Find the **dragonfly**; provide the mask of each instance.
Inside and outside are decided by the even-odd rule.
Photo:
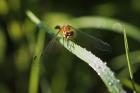
[[[55,29],[59,31],[57,32],[56,37],[60,32],[62,34],[64,39],[68,40],[73,38],[76,33],[81,35],[82,37],[84,36],[86,36],[86,38],[90,38],[88,39],[92,40],[93,44],[94,42],[94,47],[98,49],[99,50],[107,52],[111,52],[111,48],[109,44],[98,38],[88,34],[78,29],[77,29],[70,25],[59,25],[55,26]],[[81,39],[80,37],[81,42],[82,40],[84,38]]]
[[[65,38],[67,41],[72,39],[74,36],[76,32],[80,33],[87,37],[88,38],[89,38],[93,41],[95,48],[99,49],[98,50],[110,52],[111,50],[111,48],[109,44],[100,39],[86,33],[78,29],[75,29],[73,26],[69,25],[57,25],[54,27],[57,31],[56,35],[51,39],[53,40],[49,40],[51,41],[47,44],[47,47],[46,47],[41,55],[42,57],[46,55],[48,49],[51,48],[59,33],[60,34],[61,34],[63,38],[63,43]],[[36,56],[35,57],[36,59]]]

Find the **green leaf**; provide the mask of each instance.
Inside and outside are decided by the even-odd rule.
[[[125,30],[126,28],[127,35],[136,40],[140,42],[140,35],[139,37],[140,33],[140,29],[135,26],[134,26],[131,24],[126,23],[122,21],[110,18],[102,17],[96,16],[98,17],[94,16],[85,16],[87,17],[82,17],[73,19],[72,22],[73,23],[75,24],[76,28],[91,28],[106,29],[108,31],[112,31],[123,34],[123,30],[121,26],[119,25],[121,24],[125,25]]]
[[[125,93],[125,92],[122,87],[119,80],[117,79],[116,78],[114,74],[115,73],[111,71],[109,67],[107,67],[106,62],[104,62],[99,58],[97,57],[89,51],[88,51],[84,48],[83,48],[80,46],[69,40],[67,41],[68,40],[63,41],[63,38],[61,36],[57,36],[60,38],[56,39],[67,49],[72,53],[85,62],[96,71],[107,87],[110,92],[113,93]],[[34,21],[34,19],[29,17],[31,17],[32,16],[27,16],[33,21]],[[43,28],[41,27],[45,28],[44,25],[39,27]],[[48,31],[48,30],[49,29],[45,30]],[[42,22],[41,25],[43,24]],[[27,14],[28,15],[28,11]],[[37,17],[36,19],[38,19]],[[35,15],[34,16],[35,18]]]

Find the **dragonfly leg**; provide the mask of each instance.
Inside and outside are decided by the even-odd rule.
[[[67,36],[66,39],[67,43],[66,41],[67,44],[67,47],[69,47],[69,40]]]
[[[74,43],[69,41],[71,40],[70,39],[66,39],[67,41],[67,46],[70,50],[71,52],[74,48]]]
[[[73,48],[74,50],[74,43],[72,41],[70,44],[70,48],[71,52]]]
[[[71,46],[74,50],[75,46],[74,48],[74,43],[72,42]]]
[[[67,47],[69,47],[69,40],[67,38]]]
[[[74,43],[72,42],[70,42],[70,36],[66,35],[68,36],[64,36],[66,37],[64,38],[66,41],[67,46],[70,50],[71,51],[73,47],[74,50]]]
[[[65,37],[62,37],[63,41],[63,45],[67,44],[65,45],[69,46],[68,41],[69,40]]]

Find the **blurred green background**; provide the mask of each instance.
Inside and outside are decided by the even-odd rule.
[[[37,15],[47,25],[51,28],[58,24],[66,23],[69,24],[70,19],[77,19],[81,17],[85,17],[89,16],[93,17],[96,16],[108,18],[112,18],[120,20],[139,28],[140,24],[140,0],[0,0],[0,73],[0,93],[63,93],[108,93],[107,88],[97,74],[86,63],[82,61],[72,54],[65,49],[59,43],[55,42],[54,46],[47,52],[48,56],[43,59],[42,61],[37,64],[33,64],[33,58],[47,44],[51,38],[48,39],[47,35],[36,26],[26,15],[26,11],[29,9]],[[124,87],[124,89],[131,93],[131,87],[126,61],[124,54],[125,54],[124,47],[123,34],[118,33],[114,31],[109,31],[105,29],[85,28],[81,28],[81,30],[86,32],[107,42],[112,48],[112,52],[108,53],[101,51],[96,50],[91,46],[97,46],[92,41],[86,37],[85,38],[78,36],[77,38],[77,42],[87,48],[105,61],[106,61],[108,66],[116,73],[117,78],[119,78]],[[131,35],[128,37],[130,52],[130,57],[133,64],[134,74],[134,78],[139,92],[140,74],[139,76],[140,66],[139,64],[140,60],[140,44],[139,40],[135,39]],[[132,29],[131,33],[135,33]]]

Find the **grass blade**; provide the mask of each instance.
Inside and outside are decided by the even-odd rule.
[[[131,81],[133,88],[133,93],[136,93],[136,90],[134,82],[133,74],[132,69],[132,65],[129,58],[129,52],[128,54],[129,50],[128,43],[126,34],[125,27],[123,25],[124,35],[124,39],[125,49],[127,62],[129,73]]]
[[[94,16],[95,17],[91,16],[85,16],[87,17],[74,18],[72,21],[72,23],[74,23],[77,29],[78,28],[91,28],[106,29],[108,31],[112,31],[123,34],[123,32],[122,28],[118,28],[118,24],[123,24],[125,25],[128,36],[129,36],[134,39],[140,42],[140,35],[139,37],[140,33],[140,29],[137,27],[132,25],[119,20],[114,19],[105,17],[101,17],[97,16],[98,17]]]
[[[103,81],[107,87],[110,92],[113,93],[126,93],[125,90],[124,91],[121,85],[119,80],[117,79],[116,78],[114,74],[115,73],[111,71],[109,67],[107,67],[106,63],[101,60],[101,59],[97,57],[89,51],[88,51],[84,48],[83,48],[80,46],[71,41],[69,41],[63,42],[63,38],[59,36],[58,36],[59,38],[57,39],[59,42],[60,43],[67,49],[72,53],[85,62],[97,72],[99,76]],[[33,18],[30,18],[30,16],[28,16],[32,21],[33,21]],[[28,13],[26,14],[28,15]],[[74,46],[71,46],[72,45]]]

